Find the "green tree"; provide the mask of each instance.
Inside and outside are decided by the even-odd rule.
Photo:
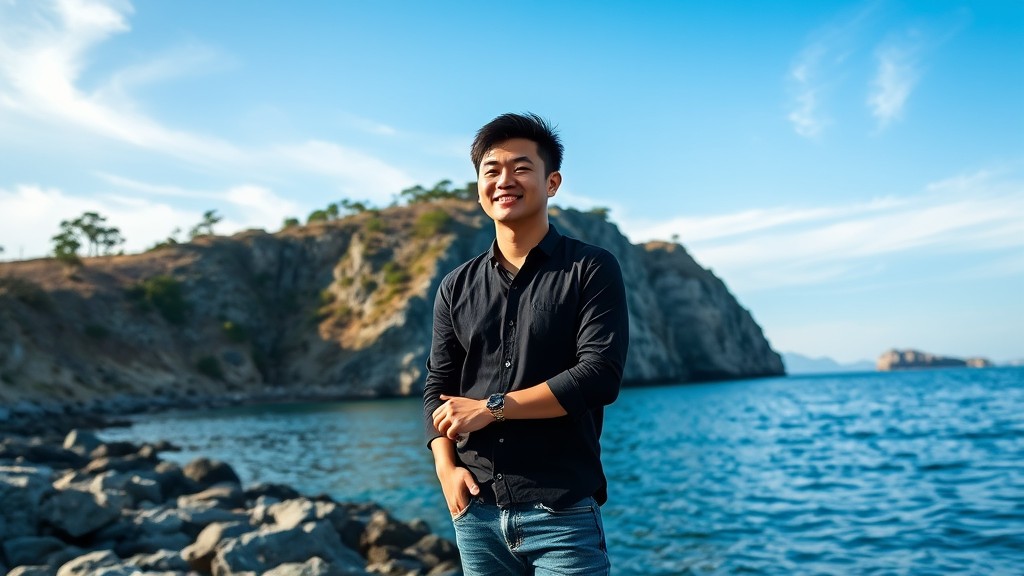
[[[286,229],[299,226],[301,224],[298,218],[292,217],[286,217],[283,222],[282,229]]]
[[[369,203],[361,201],[354,201],[347,199],[341,199],[340,205],[346,212],[354,214],[365,212],[369,210]]]
[[[61,228],[59,233],[51,238],[54,244],[53,252],[57,260],[66,265],[71,266],[77,265],[81,263],[78,255],[78,251],[82,245],[79,234],[72,221],[65,220],[60,223]]]
[[[204,212],[203,219],[190,230],[189,235],[192,239],[202,236],[209,235],[214,235],[213,226],[223,220],[223,217],[216,214],[216,210],[208,210]]]
[[[325,210],[325,212],[329,220],[334,220],[338,218],[340,213],[339,209],[339,205],[336,203],[330,203]]]
[[[307,223],[320,222],[325,222],[329,219],[328,215],[326,211],[321,209],[317,209],[310,213],[307,219]]]

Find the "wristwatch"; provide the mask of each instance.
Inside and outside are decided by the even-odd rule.
[[[506,420],[503,412],[504,408],[504,399],[505,395],[501,393],[497,393],[490,395],[486,403],[486,407],[491,413],[497,422],[502,422]]]

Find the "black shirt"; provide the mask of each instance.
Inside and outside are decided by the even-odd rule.
[[[498,263],[496,243],[486,252],[456,268],[442,280],[434,305],[433,335],[424,390],[424,420],[428,443],[440,435],[433,425],[432,412],[441,405],[440,394],[484,399],[496,392],[506,393],[547,382],[567,415],[559,418],[495,422],[457,442],[458,457],[485,490],[491,489],[498,506],[537,501],[557,508],[593,495],[602,504],[607,498],[606,481],[600,459],[599,439],[603,422],[603,407],[617,398],[626,357],[628,338],[628,317],[624,287],[618,262],[608,251],[559,234],[552,224],[543,240],[529,253],[519,273],[513,276]]]

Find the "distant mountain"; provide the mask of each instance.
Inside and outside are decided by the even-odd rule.
[[[782,358],[788,374],[802,374],[848,372],[875,371],[875,362],[864,360],[846,364],[840,363],[828,357],[810,357],[794,352],[782,352]]]

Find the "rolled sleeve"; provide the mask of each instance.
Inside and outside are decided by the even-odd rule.
[[[546,381],[558,401],[570,416],[576,417],[585,411],[612,403],[618,397],[628,346],[628,313],[625,289],[619,264],[609,252],[602,250],[589,264],[583,275],[581,289],[582,298],[579,310],[577,340],[577,364]]]

